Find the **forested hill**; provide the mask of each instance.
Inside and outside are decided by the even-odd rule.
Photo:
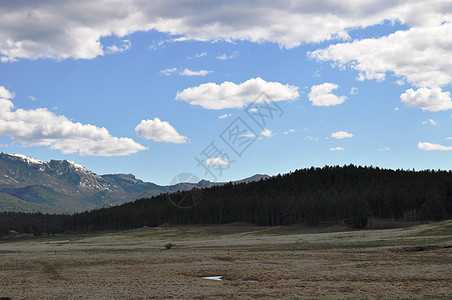
[[[344,222],[356,227],[365,227],[370,217],[411,221],[428,220],[437,220],[452,217],[452,171],[421,171],[391,170],[369,167],[350,166],[303,169],[256,182],[226,185],[168,195],[161,195],[148,199],[144,199],[114,207],[101,209],[69,216],[59,216],[11,214],[3,214],[1,226],[2,230],[13,229],[21,232],[32,231],[51,232],[74,231],[78,232],[138,228],[144,226],[158,226],[165,223],[176,224],[215,224],[233,222],[248,222],[260,225],[270,226],[300,223],[310,224]],[[197,205],[182,210],[174,205],[180,202],[182,207],[190,203],[192,198]]]

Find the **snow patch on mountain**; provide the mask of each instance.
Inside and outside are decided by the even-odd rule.
[[[88,170],[83,166],[79,164],[74,162],[75,161],[66,160],[72,167],[79,171],[86,172],[88,172]]]
[[[21,154],[11,154],[11,156],[17,157],[21,159],[29,164],[45,164],[45,162],[37,159],[33,157],[26,156]]]

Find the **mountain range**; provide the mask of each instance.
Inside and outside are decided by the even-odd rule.
[[[203,188],[225,184],[202,180],[196,183],[184,182],[166,186],[158,185],[154,183],[142,181],[131,174],[115,174],[99,175],[72,161],[66,160],[58,160],[42,161],[38,159],[20,154],[12,154],[0,153],[0,211],[42,212],[51,213],[59,213],[83,211],[101,207],[113,206],[133,201],[140,198],[145,198],[168,192],[174,192],[178,190],[189,190],[193,188]],[[269,178],[269,176],[257,174],[255,176],[232,182],[237,183],[256,181]]]

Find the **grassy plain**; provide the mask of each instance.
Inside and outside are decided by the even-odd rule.
[[[341,226],[308,227],[304,226],[271,227],[257,227],[246,224],[232,224],[221,226],[191,226],[148,228],[118,232],[80,235],[62,235],[33,238],[29,237],[0,242],[0,297],[19,299],[146,299],[173,298],[177,299],[266,298],[296,299],[301,298],[452,298],[452,220],[399,229],[353,231]],[[223,280],[219,281],[203,279],[203,276],[221,276]],[[167,242],[176,244],[171,250],[164,249]]]

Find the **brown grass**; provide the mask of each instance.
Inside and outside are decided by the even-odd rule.
[[[450,283],[452,276],[452,242],[451,221],[400,229],[339,232],[335,227],[330,231],[296,227],[264,228],[249,226],[172,227],[155,229],[149,228],[115,233],[81,236],[59,236],[16,241],[0,242],[0,297],[10,297],[14,299],[132,299],[175,298],[179,299],[264,298],[344,298],[349,297],[368,298],[422,298],[426,296],[441,298],[452,297],[452,287]],[[201,277],[223,275],[223,281],[206,280]],[[165,250],[163,245],[170,242],[177,244],[169,251]]]

